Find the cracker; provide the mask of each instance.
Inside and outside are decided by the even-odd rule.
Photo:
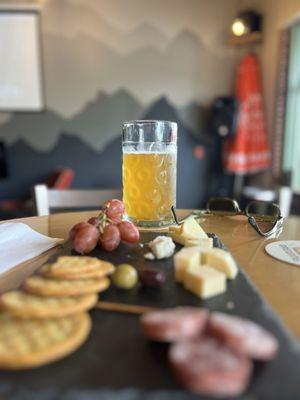
[[[28,278],[27,278],[24,284],[24,288],[26,292],[43,296],[53,296],[57,297],[74,296],[79,296],[91,293],[95,293],[104,291],[109,287],[110,283],[109,278],[95,279],[79,279],[71,281],[69,280],[58,280],[45,278],[37,275],[34,275]]]
[[[82,273],[96,270],[101,264],[101,262],[98,258],[86,256],[59,256],[56,262],[52,264],[52,270],[56,272],[57,275],[62,275],[65,273]]]
[[[56,319],[34,320],[25,320],[13,317],[7,314],[2,313],[0,316],[0,368],[17,370],[19,369],[34,368],[60,359],[72,353],[86,340],[91,328],[91,319],[87,313],[83,313],[63,318]]]
[[[91,308],[96,304],[98,297],[96,294],[91,294],[75,297],[68,296],[64,297],[43,297],[15,290],[5,293],[0,296],[0,305],[1,309],[14,316],[22,318],[39,318],[43,319],[48,318],[57,318],[79,313],[87,310]]]
[[[72,270],[65,271],[61,270],[57,273],[57,268],[52,267],[53,264],[45,264],[39,271],[40,274],[48,278],[59,279],[75,280],[80,279],[93,279],[91,278],[99,279],[112,274],[116,270],[113,264],[105,261],[99,260],[100,262],[97,268],[93,270],[89,271],[81,271],[79,272]]]

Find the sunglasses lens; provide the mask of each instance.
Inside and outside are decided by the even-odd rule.
[[[279,207],[275,204],[261,201],[252,201],[247,207],[247,212],[248,216],[252,216],[255,220],[258,226],[263,232],[267,232],[271,230],[277,222],[280,215],[280,211]]]
[[[208,201],[207,205],[207,209],[212,212],[219,213],[237,214],[235,213],[239,211],[239,209],[237,204],[234,200],[225,198],[213,198]]]
[[[275,204],[261,201],[254,201],[250,203],[249,204],[247,208],[248,215],[269,221],[276,221],[280,215],[280,211],[279,207]]]

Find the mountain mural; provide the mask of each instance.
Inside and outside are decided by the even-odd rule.
[[[182,123],[188,127],[193,135],[197,138],[203,136],[201,137],[206,137],[210,135],[210,131],[209,122],[210,112],[209,107],[200,106],[200,104],[194,101],[181,108],[177,108],[177,111]]]
[[[115,51],[102,41],[83,34],[68,39],[54,34],[44,34],[45,77],[47,101],[51,109],[69,117],[81,111],[85,104],[95,98],[100,88],[108,93],[113,93],[121,88],[127,90],[145,106],[149,105],[155,99],[166,96],[177,106],[181,107],[193,100],[207,104],[213,97],[229,94],[232,87],[235,58],[230,55],[223,55],[219,56],[210,51],[197,37],[188,30],[184,30],[169,42],[164,50],[151,46],[145,46],[131,53],[123,55]]]
[[[59,166],[69,167],[75,170],[75,179],[72,187],[84,188],[95,187],[104,188],[121,187],[121,143],[120,126],[101,150],[96,150],[83,140],[83,135],[75,135],[71,130],[73,121],[69,121],[68,129],[60,131],[58,139],[50,150],[42,152],[31,146],[28,141],[19,138],[7,146],[9,178],[0,182],[0,198],[19,198],[29,194],[29,188],[35,184],[46,180],[49,175]],[[170,104],[166,98],[161,98],[145,111],[141,117],[147,119],[163,119],[177,121],[178,128],[178,206],[195,208],[202,204],[205,199],[210,187],[210,172],[214,163],[212,139],[203,135],[196,140],[186,126],[182,122],[175,108]],[[30,125],[25,115],[16,114],[11,121],[11,133],[21,128],[35,133],[31,138],[40,136],[40,142],[42,142],[43,134],[43,126],[54,129],[59,125],[66,122],[52,112],[47,112],[40,114],[40,119]],[[205,150],[203,158],[199,159],[194,157],[195,146],[202,146]],[[79,120],[86,120],[88,115],[93,115],[94,102],[86,109],[86,116],[81,116]],[[94,118],[95,125],[94,129],[95,133],[99,122]],[[98,98],[102,100],[104,95],[100,94]],[[1,127],[0,134],[4,133]],[[77,161],[80,156],[80,163]]]
[[[163,97],[155,102],[146,109],[129,93],[125,90],[119,90],[110,95],[102,91],[77,114],[72,118],[64,118],[56,112],[52,110],[48,110],[38,113],[14,113],[11,118],[0,126],[0,137],[7,145],[11,145],[20,139],[36,150],[44,153],[52,150],[58,141],[61,133],[66,132],[71,133],[78,138],[84,143],[97,151],[103,150],[107,144],[120,135],[122,123],[127,120],[140,119],[148,115],[150,109],[157,108],[157,104],[161,105],[162,109],[167,108],[174,110],[176,119],[186,125],[196,137],[200,136],[204,140],[207,130],[202,119],[198,117],[204,113],[202,108],[199,104],[194,102],[183,108],[178,110],[170,101]],[[163,118],[163,112],[158,112],[156,118]],[[162,104],[162,98],[166,104]]]
[[[82,111],[70,119],[64,118],[54,111],[48,110],[38,113],[16,113],[6,122],[0,126],[0,138],[4,140],[6,144],[10,145],[21,139],[37,151],[46,152],[51,150],[57,142],[62,132],[69,132],[80,138],[81,140],[95,150],[100,150],[104,148],[108,142],[120,135],[122,122],[126,120],[141,118],[144,111],[143,107],[128,93],[124,90],[120,90],[109,96],[105,92],[100,92],[95,99],[87,104]]]
[[[52,0],[47,2],[43,12],[43,32],[55,34],[65,38],[71,38],[80,33],[97,40],[105,41],[106,45],[121,54],[129,53],[146,46],[154,46],[160,48],[165,47],[170,38],[161,30],[145,22],[140,24],[133,29],[128,31],[114,26],[104,17],[98,12],[87,6],[87,2],[83,3],[76,3],[65,0]]]

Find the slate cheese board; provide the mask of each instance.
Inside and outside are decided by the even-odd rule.
[[[26,371],[10,372],[2,371],[0,381],[0,399],[27,400],[52,400],[56,399],[71,400],[112,400],[135,400],[196,399],[203,400],[211,398],[194,395],[182,389],[173,377],[167,363],[167,345],[148,342],[141,335],[138,316],[104,311],[95,309],[91,313],[93,324],[90,336],[84,345],[74,353],[64,359],[43,367]],[[100,299],[112,302],[142,305],[161,308],[183,305],[197,306],[239,315],[257,322],[273,333],[280,342],[280,350],[276,358],[268,363],[256,363],[251,383],[247,392],[239,400],[272,399],[300,400],[300,348],[298,343],[290,334],[264,300],[241,268],[235,281],[229,281],[226,293],[204,301],[186,291],[173,280],[173,258],[153,261],[146,260],[143,255],[147,250],[146,244],[157,234],[143,232],[141,240],[146,246],[121,244],[117,250],[111,253],[96,249],[91,255],[118,264],[128,262],[140,270],[146,266],[164,270],[167,274],[167,281],[162,289],[144,288],[138,286],[130,291],[123,291],[112,286],[105,292],[100,294]],[[70,244],[65,244],[52,260],[63,254],[72,254]],[[224,247],[213,233],[215,247]]]

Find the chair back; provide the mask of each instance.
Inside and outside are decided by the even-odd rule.
[[[54,189],[50,189],[45,185],[34,185],[34,196],[36,211],[38,216],[45,215],[49,215],[51,208],[60,209],[68,209],[72,210],[88,208],[92,208],[99,209],[101,204],[112,198],[122,199],[122,190],[118,189],[85,190],[70,189],[66,190]]]

